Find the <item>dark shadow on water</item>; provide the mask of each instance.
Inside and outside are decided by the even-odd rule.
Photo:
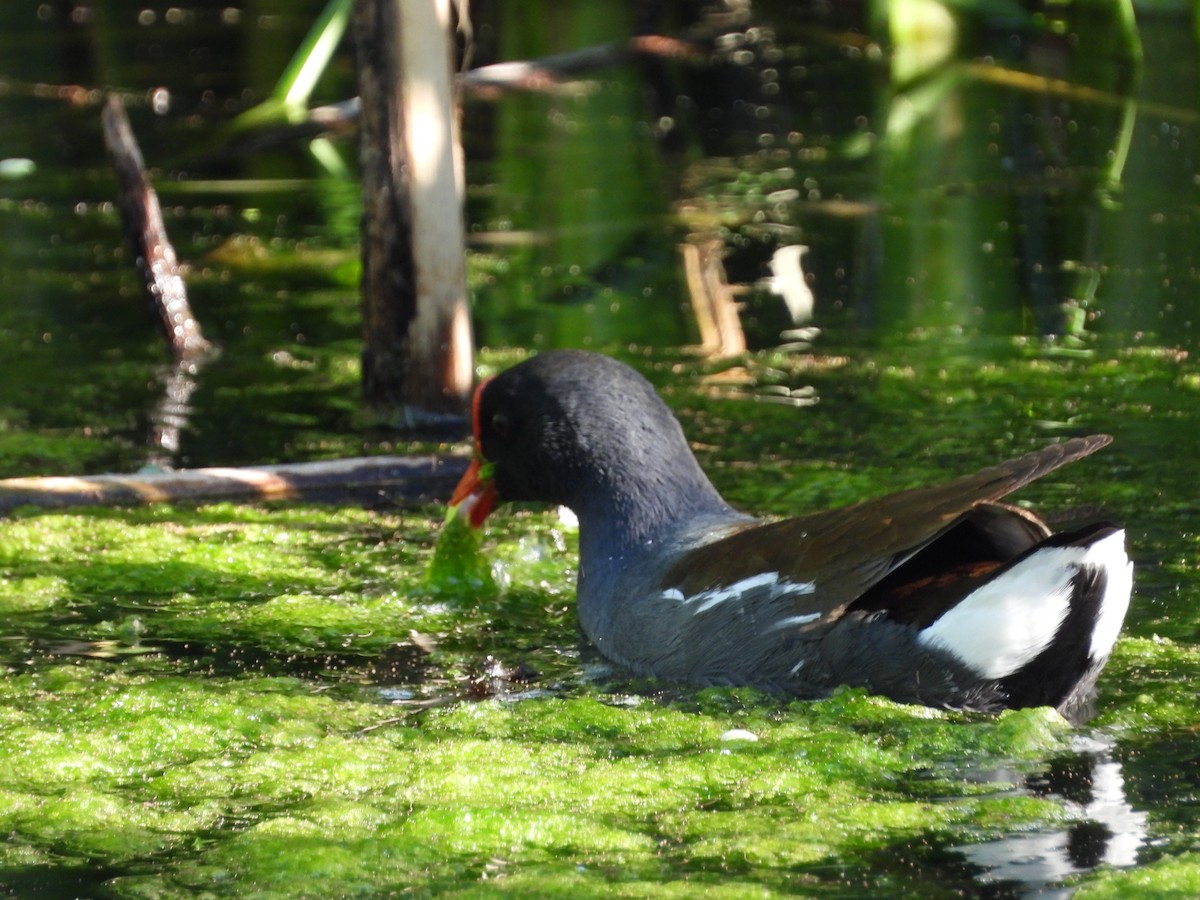
[[[195,677],[233,677],[249,674],[267,677],[288,677],[310,679],[336,679],[345,676],[378,685],[419,684],[433,677],[434,668],[427,663],[427,655],[415,645],[398,644],[378,653],[342,653],[279,651],[249,644],[231,643],[214,644],[198,641],[155,639],[144,644],[132,645],[114,641],[49,640],[38,642],[37,650],[47,656],[74,657],[118,663],[139,659],[184,663]]]
[[[120,874],[120,870],[79,864],[29,865],[0,870],[0,897],[25,898],[40,900],[80,900],[112,896],[102,888],[104,883]]]

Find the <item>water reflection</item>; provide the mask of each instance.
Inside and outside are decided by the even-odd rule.
[[[1164,79],[1164,62],[1190,66],[1189,33],[1164,16],[1119,22],[1119,7],[1105,4],[1092,16],[1061,10],[1052,29],[1029,18],[981,20],[946,35],[946,43],[914,69],[910,43],[893,33],[890,51],[848,11],[831,6],[804,28],[771,3],[745,3],[733,17],[710,10],[693,25],[712,40],[703,64],[650,58],[645,65],[584,73],[592,89],[569,103],[553,96],[507,96],[465,120],[469,145],[489,151],[469,155],[473,176],[472,229],[482,233],[530,232],[546,237],[538,246],[497,248],[505,263],[479,294],[489,308],[504,312],[481,323],[485,340],[562,342],[611,338],[610,304],[581,302],[620,282],[618,267],[635,259],[665,260],[669,244],[718,240],[731,283],[752,283],[769,274],[773,255],[786,245],[809,244],[817,323],[833,333],[848,323],[883,335],[902,327],[955,325],[995,332],[1028,331],[1076,335],[1120,325],[1153,328],[1166,317],[1189,319],[1194,303],[1169,285],[1192,280],[1194,250],[1168,236],[1144,241],[1145,224],[1162,225],[1171,190],[1192,190],[1193,166],[1185,151],[1193,131],[1190,69]],[[564,51],[557,32],[501,27],[496,52],[501,59],[533,59]],[[654,309],[671,309],[669,298],[687,291],[677,274],[672,285],[654,265]],[[752,347],[771,343],[779,331],[751,308],[746,323]],[[666,317],[645,333],[631,322],[622,337],[660,344]],[[614,39],[612,18],[583,40],[598,45]],[[1172,283],[1149,277],[1156,264],[1174,271]],[[1191,232],[1194,216],[1178,209],[1179,228]],[[1157,255],[1168,237],[1179,252]],[[1149,108],[1164,117],[1162,124],[1144,118]],[[528,16],[512,3],[504,15]]]
[[[180,447],[180,434],[188,426],[192,412],[191,398],[196,389],[199,364],[192,361],[184,360],[160,370],[159,379],[163,389],[162,395],[151,411],[149,445],[146,469],[169,469],[174,467]]]
[[[984,884],[1015,883],[1021,895],[1070,896],[1070,889],[1046,890],[1050,886],[1103,864],[1121,868],[1136,865],[1139,850],[1147,843],[1147,814],[1132,807],[1126,795],[1123,767],[1113,756],[1111,742],[1093,737],[1082,737],[1077,740],[1078,755],[1055,760],[1045,771],[1026,779],[1023,791],[1039,797],[1060,799],[1073,822],[1060,829],[1043,829],[1028,833],[1010,835],[994,841],[952,848],[983,871],[975,879]]]

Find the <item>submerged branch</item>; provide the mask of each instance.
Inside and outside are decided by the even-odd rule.
[[[211,353],[213,347],[203,336],[198,322],[192,313],[174,249],[167,235],[158,198],[146,175],[143,158],[122,102],[116,95],[110,95],[101,113],[105,142],[113,161],[118,183],[118,205],[148,300],[156,314],[162,332],[177,359],[194,360]]]
[[[624,41],[557,54],[537,59],[490,64],[465,71],[457,76],[457,85],[474,96],[489,99],[506,91],[547,92],[577,92],[582,88],[571,80],[584,73],[623,64],[640,57],[675,58],[707,58],[709,50],[702,41],[659,35],[642,35]],[[255,115],[238,118],[223,152],[230,154],[245,154],[323,135],[343,133],[358,125],[362,113],[360,97],[309,109],[299,121],[281,101],[271,99],[255,108]]]
[[[639,57],[676,58],[705,58],[708,51],[700,41],[660,35],[640,35],[626,40],[552,55],[532,60],[504,62],[482,66],[461,74],[460,83],[465,89],[479,91],[500,89],[534,91],[551,90],[565,79],[587,72],[622,64]]]

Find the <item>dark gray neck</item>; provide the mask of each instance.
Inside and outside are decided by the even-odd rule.
[[[680,623],[670,620],[670,614],[685,608],[676,602],[655,604],[654,597],[662,598],[663,578],[683,554],[698,544],[715,539],[750,519],[728,506],[696,466],[695,475],[681,483],[655,483],[653,490],[637,491],[637,481],[625,483],[626,490],[614,495],[600,491],[591,496],[609,498],[608,502],[580,502],[576,510],[580,520],[580,557],[578,575],[578,611],[584,632],[606,656],[639,671],[647,671],[645,660],[652,659]]]
[[[676,461],[670,468],[656,467],[633,472],[626,470],[624,476],[583,486],[570,505],[579,518],[581,569],[589,570],[589,575],[601,575],[598,569],[623,568],[647,556],[661,559],[672,554],[685,533],[691,532],[698,523],[710,523],[742,518],[722,498],[690,455]]]

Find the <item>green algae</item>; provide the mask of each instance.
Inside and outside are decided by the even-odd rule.
[[[0,757],[20,756],[25,774],[1,767],[0,822],[25,843],[53,842],[57,852],[117,865],[172,851],[172,862],[155,878],[117,879],[114,894],[137,896],[141,889],[183,894],[193,885],[250,884],[267,894],[307,896],[422,882],[468,887],[494,865],[523,871],[519,884],[565,882],[596,891],[617,882],[715,876],[729,870],[809,865],[937,823],[992,833],[996,828],[1057,815],[1051,804],[1002,804],[1002,811],[969,798],[959,802],[913,801],[890,779],[941,741],[925,725],[932,717],[852,693],[829,702],[810,723],[799,704],[771,725],[761,698],[706,691],[713,714],[653,703],[617,707],[592,698],[462,704],[433,711],[419,726],[362,727],[386,722],[386,706],[337,701],[282,678],[190,685],[112,675],[99,679],[80,667],[57,667],[39,676],[39,690],[65,706],[42,710],[0,738]],[[729,751],[720,740],[731,702],[747,711],[764,736],[754,745]],[[898,718],[914,726],[900,738],[868,734],[863,746],[829,739],[831,723],[875,729]],[[1001,729],[980,739],[1007,755],[1009,748]],[[205,850],[188,852],[197,838]]]
[[[1106,872],[1094,882],[1082,886],[1074,895],[1081,900],[1104,900],[1133,897],[1183,900],[1200,895],[1200,854],[1189,853],[1176,857],[1162,858],[1146,866],[1133,870],[1121,872]]]
[[[17,513],[0,526],[0,610],[8,627],[0,643],[0,786],[0,886],[71,882],[77,893],[116,897],[429,895],[714,896],[797,893],[836,896],[970,893],[979,886],[952,846],[1072,825],[1082,812],[1059,796],[1026,789],[1041,773],[1078,756],[1075,732],[1050,710],[1022,710],[991,718],[904,706],[847,689],[819,702],[798,702],[750,690],[698,690],[635,679],[601,668],[580,641],[573,609],[576,538],[551,512],[499,510],[483,540],[493,588],[467,579],[427,581],[443,511],[217,506]],[[815,385],[822,403],[800,410],[684,388],[648,359],[720,487],[742,508],[781,512],[849,501],[987,463],[1071,431],[1116,430],[1116,444],[1019,495],[1040,508],[1125,521],[1140,574],[1128,625],[1100,685],[1099,715],[1085,733],[1105,739],[1124,769],[1128,802],[1150,812],[1149,835],[1163,859],[1127,872],[1101,869],[1075,876],[1085,897],[1135,890],[1189,893],[1196,876],[1193,786],[1184,775],[1197,751],[1195,533],[1179,526],[1191,510],[1184,472],[1158,465],[1163,418],[1188,434],[1195,373],[1184,360],[1147,351],[1065,357],[1020,345],[995,348],[986,362],[917,341],[912,347],[839,362],[764,356],[750,362],[760,384]],[[733,728],[758,740],[722,739]],[[924,410],[918,427],[904,411]]]

